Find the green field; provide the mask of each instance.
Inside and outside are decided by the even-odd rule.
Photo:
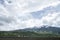
[[[39,32],[32,32],[28,31],[24,32],[25,31],[21,32],[23,31],[15,31],[11,32],[11,31],[8,32],[0,31],[0,37],[60,37],[60,34],[51,32],[45,32],[47,31],[41,32],[43,31]]]

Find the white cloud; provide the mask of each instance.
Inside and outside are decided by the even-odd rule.
[[[59,15],[57,13],[49,14],[41,19],[35,19],[32,17],[31,12],[35,12],[35,11],[43,10],[45,8],[49,6],[53,6],[53,7],[59,4],[60,2],[59,0],[4,0],[5,1],[4,4],[0,4],[0,16],[3,16],[1,18],[3,17],[6,18],[8,20],[9,18],[13,18],[10,21],[13,21],[8,23],[8,22],[6,23],[4,22],[5,20],[3,22],[0,22],[1,24],[3,24],[2,26],[0,26],[0,30],[3,30],[3,31],[8,31],[8,30],[23,29],[23,28],[29,28],[30,27],[30,28],[35,26],[40,26],[44,24],[47,24],[50,25],[51,20],[56,19],[55,17],[57,16],[52,16],[56,14],[56,15]],[[52,22],[51,24],[56,24],[57,26],[58,24],[56,24],[57,22]],[[47,22],[47,23],[44,23],[44,20],[46,20],[45,22]],[[8,2],[10,1],[11,3]],[[57,19],[57,20],[59,20],[59,19]],[[57,17],[57,18],[59,18]],[[47,19],[47,18],[49,18]],[[1,20],[1,19],[0,19]],[[55,21],[55,20],[54,20]],[[59,22],[59,21],[58,21]],[[7,29],[6,28],[7,28]]]
[[[46,25],[52,25],[50,26],[60,27],[60,15],[59,17],[60,13],[60,12],[56,13],[55,12],[51,14],[49,14],[41,19],[42,23]]]
[[[7,5],[7,10],[11,12],[9,13],[15,13],[13,14],[18,13],[21,15],[20,13],[24,13],[25,14],[27,12],[31,12],[41,10],[44,8],[48,7],[49,6],[54,6],[60,3],[60,1],[58,0],[11,0],[12,2],[10,5],[6,3],[5,5]],[[34,1],[35,1],[35,2],[34,3]]]

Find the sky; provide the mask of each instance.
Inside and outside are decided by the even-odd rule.
[[[60,0],[0,0],[0,31],[8,31],[22,29],[27,28],[40,27],[44,25],[47,25],[56,27],[60,27]]]

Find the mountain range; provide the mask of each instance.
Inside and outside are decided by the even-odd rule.
[[[29,28],[17,30],[14,31],[25,31],[23,32],[27,31],[36,32],[44,31],[43,32],[45,31],[48,32],[59,33],[60,35],[60,28],[58,27],[47,26],[43,26],[40,28],[35,27],[31,28]]]
[[[0,37],[60,37],[60,28],[56,27],[48,26],[44,26],[39,28],[36,27],[23,29],[16,30],[10,31],[0,31]]]

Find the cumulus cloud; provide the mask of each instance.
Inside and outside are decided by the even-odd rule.
[[[51,14],[49,14],[41,19],[41,20],[44,25],[48,25],[58,27],[60,27],[60,15],[59,17],[60,13],[60,12],[56,13],[55,12]],[[59,22],[59,23],[58,24],[58,22]]]
[[[2,1],[2,0],[0,0],[0,31],[9,31],[9,30],[23,29],[23,28],[31,28],[35,26],[39,27],[39,26],[42,26],[42,25],[55,25],[55,26],[58,26],[60,23],[59,24],[57,24],[59,21],[58,20],[59,20],[59,17],[57,17],[60,13],[59,12],[57,13],[54,10],[58,10],[60,7],[58,9],[56,8],[58,4],[60,4],[60,1],[59,0],[4,0]],[[54,10],[52,8],[48,9],[47,7],[50,7],[51,6],[54,7]],[[34,11],[34,14],[37,14],[37,15],[32,15]],[[37,18],[35,18],[33,16],[36,16]],[[37,11],[41,12],[40,14]],[[52,13],[52,12],[55,12],[55,13]],[[39,18],[38,18],[38,15],[39,15]],[[37,13],[35,13],[36,11]],[[52,20],[54,20],[54,22]],[[41,10],[42,10],[42,13]],[[45,8],[47,8],[45,9]],[[53,15],[55,15],[53,16]],[[51,9],[51,10],[50,9]],[[46,11],[45,10],[46,10]],[[59,11],[60,11],[60,10]],[[56,18],[55,17],[56,17]],[[37,18],[38,18],[38,19]],[[48,18],[48,19],[47,18]],[[58,19],[57,18],[58,18]],[[52,21],[52,22],[51,22]],[[56,25],[55,24],[56,24]],[[6,29],[7,28],[7,29]]]

